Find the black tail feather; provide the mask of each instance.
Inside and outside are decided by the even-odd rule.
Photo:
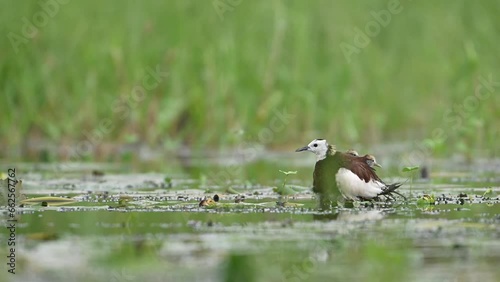
[[[392,194],[394,194],[398,195],[404,199],[407,199],[403,195],[396,191],[395,190],[399,188],[402,184],[403,183],[392,183],[394,184],[386,185],[383,189],[383,191],[379,194],[377,195],[380,196],[384,195],[391,196],[392,198]]]

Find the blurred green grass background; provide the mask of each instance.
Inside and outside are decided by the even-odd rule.
[[[262,143],[272,149],[302,145],[315,137],[328,139],[335,144],[376,144],[392,142],[425,141],[439,154],[462,153],[498,156],[500,86],[496,84],[495,92],[476,103],[470,100],[469,108],[462,117],[454,105],[463,105],[481,83],[481,77],[500,81],[498,49],[500,37],[500,1],[401,1],[402,12],[392,15],[390,22],[348,63],[340,47],[341,43],[353,44],[356,27],[364,30],[367,23],[374,19],[371,12],[386,9],[389,1],[302,1],[232,1],[218,0],[230,8],[221,15],[213,1],[72,1],[60,5],[59,9],[33,37],[14,47],[9,36],[13,33],[23,37],[23,17],[33,22],[33,17],[43,9],[37,1],[4,1],[0,10],[0,51],[0,83],[2,98],[0,117],[0,156],[30,158],[29,147],[36,143],[62,146],[86,139],[85,133],[94,131],[103,120],[110,118],[113,128],[98,144],[143,143],[153,145],[189,146],[200,149],[238,145],[239,141]],[[117,104],[140,84],[148,69],[157,67],[170,75],[125,114],[117,111]],[[276,118],[275,110],[295,115],[289,124],[264,142],[258,135]],[[434,129],[443,129],[445,138],[434,138]],[[235,137],[236,132],[244,132],[242,137]]]

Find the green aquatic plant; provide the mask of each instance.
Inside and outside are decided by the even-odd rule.
[[[167,175],[164,179],[164,182],[167,188],[172,188],[172,178],[168,176]]]
[[[493,192],[492,188],[488,188],[483,194],[482,197],[485,198],[489,198],[493,197]]]
[[[278,202],[278,205],[281,205],[283,200],[283,196],[285,197],[298,193],[298,191],[286,186],[288,175],[292,175],[297,174],[297,171],[284,171],[280,170],[278,171],[286,175],[285,176],[285,177],[281,186],[282,187],[277,187],[273,188],[273,191],[278,194],[280,195]]]
[[[435,205],[435,197],[433,194],[429,195],[425,194],[427,195],[424,195],[418,199],[417,200],[417,206],[425,208],[431,205]]]
[[[402,170],[403,173],[408,173],[410,176],[410,199],[412,196],[412,187],[413,179],[417,170],[419,169],[419,166],[407,166],[409,167],[404,167]]]
[[[276,187],[272,190],[282,196],[290,195],[298,193],[297,192],[297,191],[289,187],[286,187],[286,184],[288,175],[292,175],[297,174],[297,171],[284,171],[280,170],[278,171],[286,175],[284,179],[281,187]]]
[[[419,166],[411,166],[403,168],[402,172],[411,172],[419,169]]]

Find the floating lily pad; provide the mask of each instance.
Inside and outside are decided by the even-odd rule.
[[[299,193],[299,191],[297,191],[287,186],[283,187],[277,187],[273,188],[273,191],[278,194],[284,196],[291,195]]]
[[[75,202],[75,200],[73,199],[58,197],[35,197],[37,198],[32,198],[21,201],[22,204],[31,205],[35,205],[45,203],[49,206],[58,206],[63,205],[70,204]]]
[[[239,192],[234,189],[235,188],[229,187],[225,190],[226,193],[231,194],[239,194]]]
[[[487,189],[485,192],[484,192],[482,196],[484,197],[482,198],[492,198],[494,195],[492,188]]]

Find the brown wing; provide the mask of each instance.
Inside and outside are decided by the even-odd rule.
[[[377,175],[374,169],[371,168],[367,163],[365,157],[360,157],[349,155],[351,154],[342,153],[342,156],[345,160],[344,164],[346,168],[348,168],[361,179],[368,183],[372,180],[383,182]]]

